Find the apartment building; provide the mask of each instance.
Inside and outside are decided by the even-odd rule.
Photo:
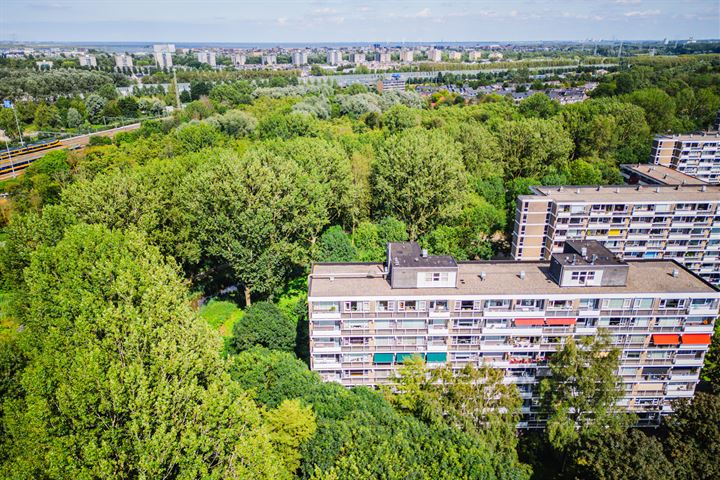
[[[440,62],[442,59],[442,53],[440,50],[434,49],[430,49],[428,52],[428,57],[429,61],[436,62]]]
[[[469,54],[469,59],[471,62],[480,61],[482,58],[482,52],[480,51],[470,51]]]
[[[412,50],[406,50],[404,49],[400,51],[400,61],[410,63],[414,61],[414,51]]]
[[[681,185],[703,184],[708,183],[702,180],[664,165],[648,164],[624,164],[620,166],[622,177],[628,185]]]
[[[458,262],[450,256],[430,256],[414,242],[389,244],[386,263],[313,264],[309,280],[309,315],[311,368],[327,380],[349,387],[359,385],[376,386],[391,383],[404,359],[419,354],[430,367],[448,364],[457,371],[469,363],[504,369],[504,382],[516,384],[523,401],[523,427],[541,427],[546,419],[538,394],[538,381],[548,373],[548,359],[571,337],[579,340],[605,329],[621,352],[619,373],[625,394],[618,406],[637,413],[643,423],[654,425],[662,414],[671,412],[672,399],[692,397],[711,337],[720,299],[719,290],[672,260],[621,260],[596,241],[566,242],[563,251],[542,262]]]
[[[216,53],[211,51],[203,51],[197,53],[197,59],[199,63],[207,64],[213,68],[217,66],[216,59]]]
[[[133,59],[131,55],[125,54],[118,54],[114,56],[116,68],[133,68]]]
[[[351,54],[350,59],[351,63],[358,65],[366,63],[366,56],[364,52],[357,52]]]
[[[597,240],[624,259],[675,259],[713,284],[720,284],[720,185],[669,185],[641,186],[622,185],[617,186],[588,186],[532,187],[533,194],[518,197],[511,252],[514,259],[528,261],[549,260],[553,253],[562,252],[567,240]]]
[[[277,64],[277,59],[276,55],[272,54],[266,54],[261,56],[261,61],[263,65],[273,65]]]
[[[173,64],[172,57],[172,53],[169,51],[160,51],[154,53],[154,56],[156,64],[159,69],[168,69],[172,68]]]
[[[342,63],[342,54],[340,51],[336,50],[330,50],[327,52],[327,56],[326,61],[328,65],[338,65]]]
[[[454,61],[458,61],[462,59],[462,53],[458,51],[450,51],[448,54],[448,56],[449,60]]]
[[[709,131],[693,134],[689,134],[655,137],[652,147],[650,163],[667,166],[707,182],[712,183],[720,183],[720,131]]]
[[[236,53],[231,55],[231,60],[234,66],[242,66],[246,64],[247,58],[245,54],[241,53]]]
[[[293,52],[292,53],[292,64],[296,66],[308,65],[308,55],[306,51],[295,51]]]
[[[86,54],[82,54],[78,56],[79,64],[82,67],[97,67],[97,60],[95,56],[94,55]]]
[[[377,51],[379,52],[375,52],[374,57],[375,62],[382,63],[389,63],[392,61],[390,52],[385,52]]]

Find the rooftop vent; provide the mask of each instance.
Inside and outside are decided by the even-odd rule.
[[[519,272],[519,278],[522,280],[524,280],[526,275],[525,271],[524,270]]]
[[[601,190],[601,186],[599,185],[596,187],[596,191],[600,191]]]
[[[479,274],[479,278],[483,281],[486,279],[486,271],[485,273],[484,271]]]
[[[636,189],[638,192],[641,188],[641,186],[639,185],[637,185]]]
[[[583,258],[587,257],[587,249],[586,247],[582,247],[581,250],[581,255]]]
[[[660,187],[658,186],[657,188],[656,186],[655,193],[660,193]]]
[[[701,187],[701,192],[705,192],[706,190],[706,186],[704,185],[702,186]]]
[[[594,264],[598,257],[596,254],[593,254],[591,257],[591,262],[589,263]]]
[[[334,276],[330,276],[329,278],[330,282],[334,282],[335,277]]]
[[[671,273],[672,277],[677,278],[679,275],[679,270],[675,268],[674,267]]]
[[[576,194],[580,194],[580,188],[577,188],[576,190]]]
[[[421,255],[423,258],[427,258],[428,256],[428,250],[426,249],[422,249],[421,254]]]

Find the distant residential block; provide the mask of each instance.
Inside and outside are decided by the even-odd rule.
[[[234,66],[242,66],[246,64],[246,55],[242,53],[236,53],[231,55],[231,60]]]
[[[428,59],[433,62],[438,62],[442,61],[442,52],[436,49],[432,49],[428,51]]]
[[[414,61],[414,51],[410,50],[402,50],[400,53],[400,61],[403,62],[407,62],[409,63]]]
[[[364,52],[358,52],[351,54],[350,59],[351,63],[358,65],[366,63],[366,56]]]
[[[294,51],[292,54],[292,61],[293,65],[300,66],[309,64],[308,63],[308,55],[306,51]]]
[[[115,64],[117,68],[133,68],[133,59],[131,55],[125,54],[119,54],[115,56]]]
[[[462,53],[457,51],[450,51],[448,54],[449,59],[455,61],[461,60],[462,58]]]
[[[627,184],[634,185],[674,185],[701,184],[708,183],[703,180],[697,178],[663,165],[647,164],[625,164],[621,166],[621,173]]]
[[[172,57],[172,53],[166,50],[164,51],[155,52],[154,56],[157,67],[161,69],[168,69],[172,68],[173,64]]]
[[[261,60],[262,64],[267,65],[274,65],[277,63],[277,59],[276,55],[272,54],[266,54],[261,57]]]
[[[79,64],[82,67],[97,67],[97,60],[95,56],[93,55],[87,54],[83,54],[78,56]]]
[[[390,63],[391,61],[391,54],[388,52],[383,52],[377,51],[379,52],[375,52],[375,62],[382,63]]]
[[[217,67],[216,60],[216,53],[211,51],[206,51],[202,52],[198,52],[197,55],[198,62],[209,65],[213,67]]]
[[[174,44],[157,44],[153,45],[153,52],[156,53],[164,52],[175,53],[176,49]]]
[[[340,51],[336,50],[329,50],[327,53],[326,57],[326,61],[328,65],[340,65],[342,62],[342,54]]]
[[[469,60],[472,61],[478,61],[482,59],[482,52],[478,51],[470,51],[469,54]]]

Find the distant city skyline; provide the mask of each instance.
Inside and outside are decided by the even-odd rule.
[[[229,0],[210,0],[203,2],[156,0],[127,0],[120,2],[105,0],[5,0],[0,8],[0,41],[17,41],[117,42],[126,41],[217,42],[368,42],[513,41],[611,39],[641,40],[652,39],[720,38],[720,3],[716,0],[581,0],[570,2],[539,0],[494,0],[484,1],[410,0],[308,1],[274,0],[236,2]]]

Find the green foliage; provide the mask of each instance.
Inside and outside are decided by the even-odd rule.
[[[97,146],[110,145],[113,143],[111,137],[99,135],[94,135],[90,137],[88,145],[91,146]]]
[[[248,113],[237,110],[231,110],[224,114],[213,116],[207,119],[207,123],[211,124],[220,131],[232,137],[246,137],[251,135],[257,127],[257,120]]]
[[[26,273],[24,328],[20,344],[29,364],[19,374],[22,394],[5,400],[3,451],[8,453],[1,472],[5,478],[58,478],[75,477],[154,478],[172,473],[179,478],[289,478],[295,462],[280,455],[298,445],[312,429],[312,415],[305,410],[294,409],[299,418],[286,425],[288,406],[266,413],[236,387],[223,372],[218,339],[193,314],[185,301],[186,291],[174,268],[138,234],[114,232],[98,226],[80,226],[70,229],[56,246],[40,248],[34,253]]]
[[[295,324],[285,316],[277,306],[269,302],[259,302],[250,306],[245,310],[245,314],[233,325],[232,336],[229,344],[231,351],[238,353],[256,346],[264,347],[274,350],[293,351],[295,344]]]
[[[326,230],[321,236],[317,245],[317,261],[322,262],[350,262],[354,260],[356,256],[356,250],[352,243],[350,236],[339,226],[333,226]]]
[[[202,306],[199,312],[200,317],[207,321],[211,328],[220,331],[221,335],[229,335],[232,330],[232,327],[236,322],[244,313],[236,304],[230,301],[213,299]],[[224,330],[229,327],[230,329]]]
[[[91,94],[86,98],[85,102],[87,110],[88,116],[91,122],[96,123],[102,122],[102,114],[106,104],[107,104],[107,100],[103,97],[99,95],[95,94]]]
[[[674,415],[664,417],[662,429],[664,436],[665,451],[674,468],[674,478],[700,478],[705,479],[718,478],[720,474],[720,464],[716,461],[720,453],[720,396],[697,392],[693,399],[682,399],[677,401],[674,407],[675,411]]]
[[[560,109],[560,104],[556,101],[552,100],[542,93],[536,93],[520,102],[519,109],[520,113],[527,117],[544,118],[552,118]]]
[[[380,215],[392,215],[406,223],[410,238],[414,239],[449,217],[458,213],[466,185],[466,175],[458,149],[450,138],[440,132],[413,129],[388,138],[379,150],[376,162],[373,166],[373,193],[376,211]]]
[[[197,122],[191,122],[180,126],[175,132],[175,136],[177,140],[178,150],[183,153],[188,152],[196,152],[206,148],[220,146],[222,140],[222,136],[219,130],[213,125],[209,123]]]
[[[312,118],[300,113],[294,113],[290,114],[278,114],[266,118],[261,121],[258,127],[258,134],[261,139],[270,139],[274,138],[287,139],[301,136],[306,137],[316,136],[316,126]]]
[[[376,224],[368,221],[359,223],[352,235],[353,243],[357,251],[357,257],[358,261],[369,262],[383,262],[386,256],[387,243],[392,242],[399,242],[408,240],[407,228],[404,222],[398,220],[392,217],[386,217]]]
[[[381,120],[382,125],[391,133],[396,133],[419,125],[419,116],[415,110],[400,104],[393,106],[383,113]]]
[[[619,363],[619,350],[612,347],[607,333],[601,333],[593,337],[586,337],[578,344],[571,338],[567,339],[563,347],[552,355],[549,365],[551,375],[540,382],[540,392],[550,416],[547,425],[548,438],[553,447],[560,451],[566,450],[583,440],[592,438],[599,434],[620,433],[635,421],[634,415],[619,413],[614,405],[623,395],[619,380],[616,373]]]

